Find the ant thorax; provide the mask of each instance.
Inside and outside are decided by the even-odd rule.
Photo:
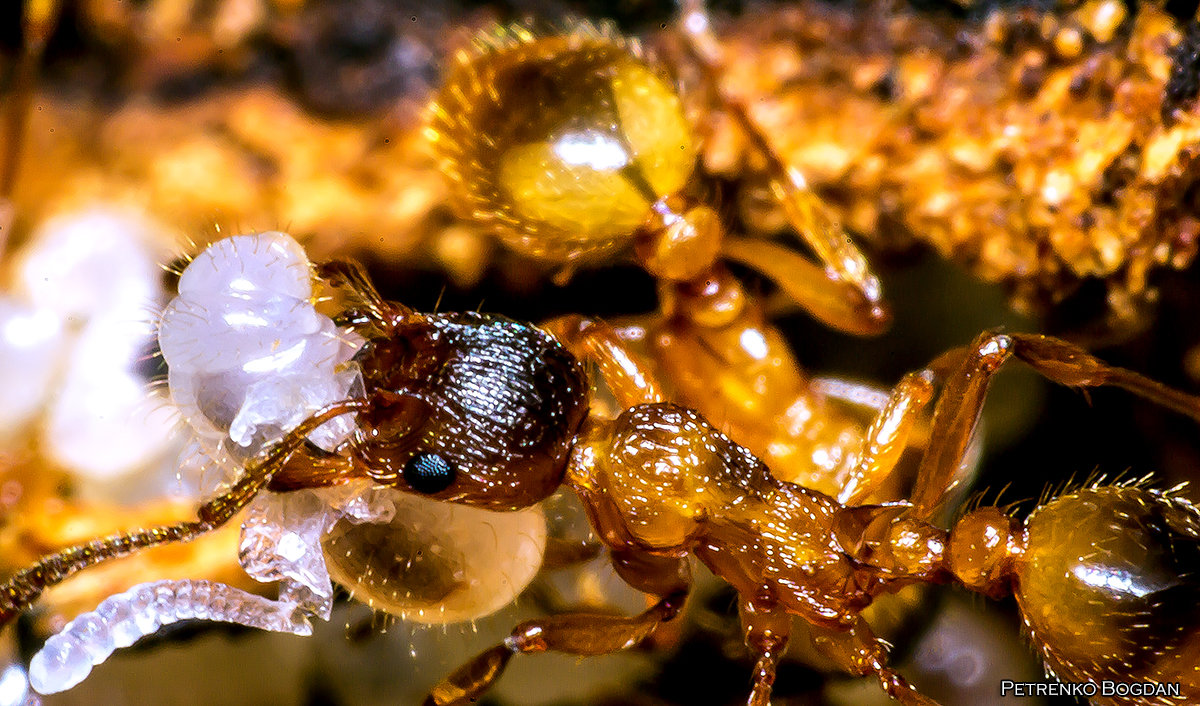
[[[232,622],[266,630],[310,634],[309,617],[329,618],[333,600],[332,576],[364,603],[408,620],[432,624],[470,620],[494,612],[514,600],[539,570],[546,539],[546,520],[539,506],[503,513],[440,501],[381,485],[362,477],[283,492],[261,491],[244,513],[238,559],[247,574],[261,582],[279,582],[279,598],[273,601],[220,583],[204,581],[162,581],[141,585],[104,601],[96,611],[81,615],[48,642],[31,664],[31,684],[44,694],[72,687],[113,652],[169,623],[189,619]],[[179,294],[162,313],[159,336],[173,400],[197,438],[181,462],[181,473],[201,470],[200,491],[211,495],[238,482],[246,467],[281,443],[295,428],[332,403],[363,398],[365,387],[356,355],[366,340],[316,309],[312,268],[301,246],[286,234],[273,232],[231,237],[215,243],[192,260],[180,277]],[[337,416],[315,427],[303,439],[315,457],[354,454],[366,435],[353,413]]]

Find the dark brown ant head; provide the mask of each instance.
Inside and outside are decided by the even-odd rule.
[[[370,409],[358,417],[363,433],[356,452],[375,480],[426,496],[500,511],[529,506],[552,494],[561,482],[573,438],[587,411],[587,382],[582,366],[554,338],[530,325],[495,316],[472,312],[455,314],[411,315],[392,324],[385,334],[370,339],[358,355]]]

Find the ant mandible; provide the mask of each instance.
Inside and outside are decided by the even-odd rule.
[[[689,557],[694,557],[736,588],[747,644],[757,659],[749,704],[765,706],[796,615],[809,622],[814,645],[848,673],[876,676],[888,694],[906,704],[933,704],[888,666],[886,645],[873,635],[861,612],[878,597],[912,583],[951,581],[992,596],[1015,595],[1034,643],[1055,674],[1076,679],[1141,678],[1181,683],[1185,699],[1200,696],[1200,671],[1194,661],[1195,606],[1200,603],[1200,511],[1176,494],[1132,485],[1087,488],[1044,503],[1022,526],[994,506],[968,512],[947,531],[929,522],[954,482],[994,373],[1015,356],[1051,380],[1073,386],[1116,385],[1200,420],[1200,401],[1127,370],[1105,364],[1072,344],[1045,336],[984,333],[969,347],[949,352],[910,378],[941,389],[914,490],[907,502],[860,506],[861,499],[893,471],[895,458],[887,445],[866,447],[868,476],[844,501],[774,477],[765,464],[689,409],[664,402],[632,405],[613,420],[590,416],[584,367],[566,348],[538,327],[480,313],[424,314],[382,299],[355,266],[337,262],[316,267],[317,277],[344,287],[359,303],[338,315],[341,332],[329,338],[316,325],[316,340],[358,340],[353,360],[362,382],[339,387],[347,397],[323,405],[274,443],[262,444],[233,485],[200,508],[196,520],[101,539],[52,554],[0,585],[0,620],[9,621],[48,588],[90,565],[160,544],[190,540],[227,522],[259,495],[366,482],[438,501],[505,511],[532,506],[565,485],[580,499],[619,576],[659,601],[635,618],[574,612],[528,621],[435,687],[427,704],[468,704],[493,684],[514,654],[552,651],[594,656],[635,646],[681,610],[690,586]],[[278,297],[309,271],[285,266],[260,277],[248,268],[204,269],[192,266],[181,281],[181,290],[207,287],[235,292],[237,312],[176,308],[216,333],[248,324],[260,333],[293,304]],[[229,610],[230,591],[206,582],[177,582],[159,599],[173,618],[198,616],[302,633],[303,615],[255,596],[243,601],[258,618],[246,619]],[[156,602],[145,587],[130,594],[143,603],[89,615],[74,644],[48,658],[98,660],[92,648],[112,651],[112,636],[87,643],[88,636],[148,623],[153,632],[162,616],[137,612]],[[299,250],[286,235],[269,233],[232,239],[256,254]],[[220,369],[245,351],[191,340],[188,355],[205,356],[210,370]],[[270,348],[281,382],[293,361],[328,352]],[[164,336],[164,353],[180,344]],[[919,405],[897,416],[918,415]]]

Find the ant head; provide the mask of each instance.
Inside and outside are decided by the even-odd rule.
[[[564,36],[533,38],[531,32],[520,28],[478,41],[482,51],[461,53],[432,109],[429,134],[462,198],[464,207],[474,218],[492,222],[512,248],[543,258],[564,259],[596,257],[624,245],[652,214],[652,204],[684,187],[693,170],[696,154],[693,136],[673,87],[638,57],[633,47],[614,34],[583,24]]]
[[[382,336],[369,339],[358,356],[370,409],[358,416],[362,434],[356,452],[375,481],[390,484],[420,495],[492,509],[509,510],[531,505],[550,495],[560,485],[572,440],[587,411],[587,382],[580,364],[549,335],[532,326],[480,313],[409,315]]]

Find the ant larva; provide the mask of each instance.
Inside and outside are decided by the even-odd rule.
[[[391,521],[400,496],[502,513],[525,512],[563,485],[577,495],[624,581],[659,600],[637,617],[568,613],[528,621],[435,687],[428,704],[467,704],[491,686],[514,654],[554,651],[593,656],[630,648],[677,615],[689,593],[691,556],[736,588],[747,644],[757,660],[749,704],[765,705],[796,616],[808,622],[815,647],[849,673],[875,676],[888,693],[905,704],[933,704],[888,666],[887,646],[873,635],[861,612],[880,596],[914,583],[951,582],[994,597],[1015,595],[1033,643],[1053,672],[1068,680],[1141,679],[1180,684],[1184,700],[1200,696],[1194,641],[1200,513],[1179,495],[1133,484],[1089,487],[1043,502],[1022,525],[994,506],[968,511],[947,530],[931,524],[972,436],[990,380],[1014,356],[1057,383],[1082,387],[1117,385],[1200,421],[1200,400],[1101,361],[1068,343],[1045,336],[986,333],[907,378],[941,389],[915,487],[907,501],[880,505],[858,504],[895,466],[886,444],[867,447],[863,482],[842,500],[774,477],[762,462],[689,409],[665,402],[635,404],[610,420],[589,414],[584,366],[549,334],[534,326],[480,313],[424,314],[382,299],[355,266],[336,262],[314,268],[318,281],[346,290],[350,303],[332,319],[313,309],[310,269],[297,243],[279,232],[219,240],[184,270],[179,296],[164,313],[161,337],[181,406],[216,458],[241,458],[240,474],[188,522],[136,531],[80,545],[46,557],[0,586],[0,619],[10,620],[47,588],[92,565],[152,546],[189,540],[225,524],[248,506],[240,559],[252,576],[282,582],[276,602],[211,582],[176,581],[143,584],[78,618],[33,659],[31,681],[43,692],[69,688],[117,648],[176,620],[196,617],[306,635],[309,616],[329,614],[329,575],[349,568],[357,597],[405,615],[403,558],[378,546],[388,531],[353,532]],[[337,552],[318,544],[336,524]],[[901,386],[883,416],[911,393]]]

